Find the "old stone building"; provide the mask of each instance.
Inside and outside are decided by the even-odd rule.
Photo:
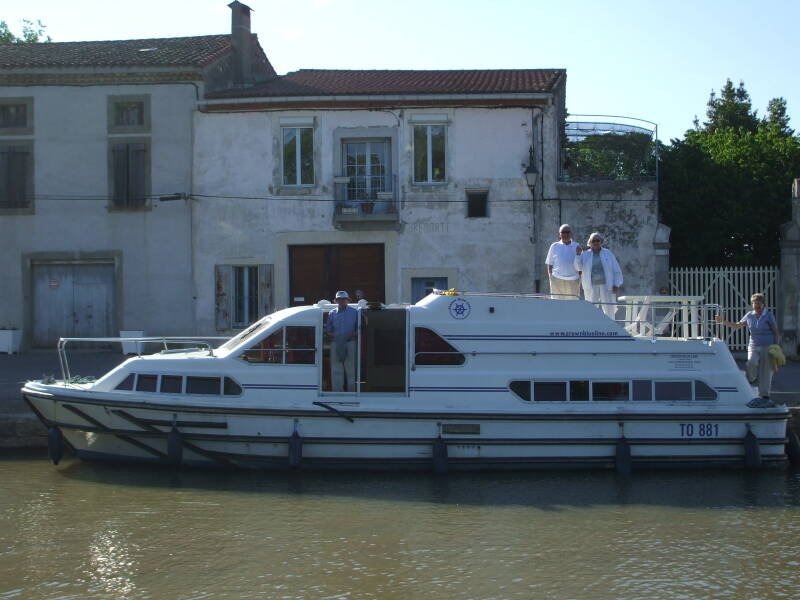
[[[362,290],[369,301],[414,302],[432,287],[522,293],[548,290],[543,260],[561,222],[571,222],[580,242],[599,229],[622,263],[627,293],[650,293],[666,268],[668,232],[657,223],[656,181],[574,181],[562,176],[567,72],[555,69],[436,71],[365,71],[304,69],[278,77],[251,32],[249,8],[232,2],[232,35],[168,39],[0,46],[0,146],[13,149],[0,166],[0,237],[6,259],[0,267],[6,286],[0,290],[0,321],[24,326],[29,345],[48,345],[63,335],[115,335],[118,329],[142,330],[149,334],[211,334],[236,330],[275,308],[330,298],[337,289]]]

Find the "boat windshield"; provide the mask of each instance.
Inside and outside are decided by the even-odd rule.
[[[270,324],[271,319],[271,315],[261,319],[230,339],[222,345],[221,344],[220,349],[230,349],[238,345],[242,342],[252,337],[261,331]]]

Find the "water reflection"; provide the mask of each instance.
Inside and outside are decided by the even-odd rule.
[[[732,472],[636,472],[626,481],[608,472],[557,472],[452,474],[445,477],[403,473],[279,473],[236,471],[174,471],[68,461],[56,468],[41,457],[0,458],[0,598],[48,599],[241,598],[417,598],[450,600],[461,598],[767,598],[800,597],[800,473],[790,471]]]
[[[423,473],[287,472],[228,470],[176,470],[72,461],[59,472],[70,479],[108,486],[130,485],[159,489],[212,490],[236,493],[316,496],[483,506],[504,506],[515,505],[553,512],[568,507],[587,507],[637,504],[658,506],[718,508],[800,506],[800,470],[663,471],[635,472],[631,478],[622,478],[610,471],[559,471],[454,473],[444,476]]]

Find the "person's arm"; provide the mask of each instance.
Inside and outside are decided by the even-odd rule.
[[[548,269],[548,276],[552,276],[553,266],[549,264],[547,265]]]
[[[738,322],[734,323],[723,318],[718,313],[715,317],[716,322],[735,329],[740,329],[747,326],[742,322]]]
[[[611,253],[612,262],[613,278],[613,283],[612,290],[614,294],[618,294],[620,290],[623,283],[623,277],[620,264],[613,253]]]
[[[779,344],[780,337],[778,328],[773,315],[773,318],[770,323],[770,329],[772,330],[774,337],[774,342],[775,344]]]

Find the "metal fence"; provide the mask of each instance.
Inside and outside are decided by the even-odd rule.
[[[674,268],[669,270],[670,294],[688,296],[703,296],[705,304],[719,304],[722,308],[722,317],[730,321],[737,322],[751,308],[750,298],[753,293],[763,293],[766,297],[767,308],[777,317],[776,310],[779,268],[774,266],[763,266],[759,267],[716,267]],[[717,325],[716,335],[727,342],[732,351],[745,351],[747,346],[747,329],[738,330]]]

